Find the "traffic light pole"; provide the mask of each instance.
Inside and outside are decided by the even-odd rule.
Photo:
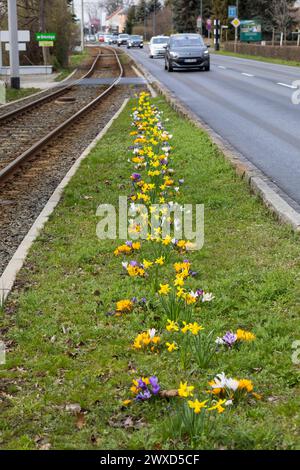
[[[9,50],[10,60],[10,80],[11,88],[20,89],[20,84],[19,61],[18,36],[17,10],[16,0],[8,0],[8,16],[9,36],[10,52]]]

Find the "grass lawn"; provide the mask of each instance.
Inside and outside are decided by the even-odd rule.
[[[122,274],[121,259],[112,255],[119,241],[97,240],[96,229],[99,218],[95,215],[98,205],[104,203],[118,205],[118,195],[128,195],[132,189],[129,180],[132,169],[127,148],[131,145],[129,112],[132,102],[85,161],[67,189],[61,202],[31,251],[27,262],[19,277],[18,288],[10,297],[0,323],[1,330],[9,347],[6,365],[0,366],[2,386],[0,424],[0,448],[5,449],[35,449],[49,446],[53,449],[189,449],[299,449],[300,368],[292,362],[292,343],[300,338],[299,236],[292,233],[288,227],[279,225],[256,198],[250,195],[246,186],[235,174],[206,134],[181,118],[160,97],[153,100],[170,120],[167,126],[173,137],[176,177],[185,179],[182,202],[205,204],[205,244],[202,250],[188,255],[194,269],[199,272],[195,285],[215,294],[215,300],[198,310],[196,319],[209,331],[214,330],[215,336],[221,336],[228,330],[243,328],[254,332],[258,339],[237,349],[220,352],[207,369],[199,370],[191,364],[181,370],[177,352],[169,353],[165,349],[159,354],[137,352],[130,346],[137,334],[152,327],[163,328],[167,322],[160,308],[155,308],[149,285],[145,280],[126,277]],[[131,380],[136,377],[157,375],[164,389],[177,389],[181,380],[194,385],[198,391],[208,390],[207,382],[220,372],[225,372],[227,376],[251,379],[262,397],[260,401],[240,402],[216,418],[212,431],[193,442],[170,431],[170,417],[179,399],[160,399],[124,407],[121,402],[130,396]],[[135,296],[148,298],[147,307],[121,317],[110,317],[105,314],[114,308],[116,301]],[[173,267],[169,264],[160,269],[160,282],[168,280]],[[83,412],[75,417],[66,406],[79,403]],[[151,258],[151,249],[145,242],[141,256]]]
[[[69,56],[69,67],[58,70],[59,74],[56,78],[55,82],[56,81],[61,81],[67,77],[74,70],[91,56],[86,48],[83,52],[73,54]]]
[[[275,64],[293,66],[300,66],[300,61],[285,60],[277,58],[269,58],[261,56],[253,56],[255,55],[236,53],[222,50],[220,51],[214,51],[211,53],[215,54],[229,56],[260,61],[262,62],[266,62]]]
[[[32,88],[23,88],[18,90],[10,88],[7,88],[6,91],[6,101],[9,102],[14,101],[19,99],[24,98],[32,94],[36,93],[40,91],[40,89]]]

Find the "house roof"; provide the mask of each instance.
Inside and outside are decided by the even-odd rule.
[[[115,16],[122,14],[124,14],[125,13],[123,7],[119,7],[116,11],[111,14],[112,15],[107,16],[106,20],[108,20],[114,17]]]

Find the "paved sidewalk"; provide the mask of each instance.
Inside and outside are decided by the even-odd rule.
[[[40,75],[36,74],[28,75],[21,75],[21,87],[24,88],[35,88],[43,90],[55,86],[58,82],[54,81],[58,75],[58,73],[51,73],[53,74],[45,75]],[[5,76],[1,75],[0,80],[9,81],[9,76]]]

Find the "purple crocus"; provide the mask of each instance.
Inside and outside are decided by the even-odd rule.
[[[230,349],[237,340],[237,335],[229,331],[222,337],[223,340]]]
[[[131,247],[132,247],[133,242],[131,241],[126,241],[125,245],[126,243],[126,246]]]
[[[158,394],[160,390],[160,386],[158,382],[158,378],[155,376],[153,376],[149,378],[150,384],[152,388],[152,391],[153,395],[157,395]]]
[[[141,392],[136,396],[136,400],[139,401],[139,400],[141,401],[145,401],[150,399],[151,398],[151,394],[149,390],[147,388],[144,392]]]
[[[147,302],[147,300],[144,296],[142,299],[141,297],[140,303],[142,304],[146,304]]]
[[[129,265],[130,263],[130,266],[135,267],[139,266],[139,263],[136,261],[132,261],[134,260],[130,261]]]
[[[141,180],[141,175],[138,173],[133,173],[131,176],[131,178],[133,182],[137,182]]]
[[[184,179],[179,179],[179,181],[178,181],[180,185],[183,185],[184,183]]]
[[[201,289],[197,289],[196,292],[197,296],[200,297],[203,295],[204,291]]]
[[[137,297],[133,297],[131,300],[132,303],[136,304],[138,301]]]
[[[160,160],[161,165],[166,165],[164,166],[168,165],[168,160],[165,158],[164,158]]]
[[[143,390],[147,390],[147,384],[141,379],[139,379],[138,382],[138,387]]]

